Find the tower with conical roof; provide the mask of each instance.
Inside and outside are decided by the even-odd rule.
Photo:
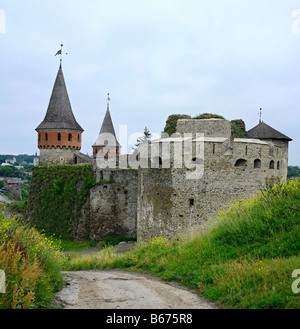
[[[259,139],[273,144],[280,147],[282,150],[282,162],[281,169],[283,173],[283,177],[287,177],[288,163],[288,152],[289,144],[292,140],[291,138],[278,131],[265,123],[261,120],[261,114],[260,112],[260,117],[259,124],[254,127],[247,132],[247,136],[250,138]]]
[[[79,152],[81,148],[81,135],[83,131],[82,127],[77,122],[74,116],[68,94],[65,82],[61,64],[60,64],[45,118],[42,122],[36,129],[38,133],[38,146],[40,150],[40,164],[74,164],[74,155]]]
[[[104,157],[109,158],[119,156],[121,152],[121,146],[117,140],[112,120],[110,112],[109,101],[111,100],[108,93],[107,106],[107,110],[101,127],[100,132],[96,141],[92,146],[93,150],[93,155],[95,159],[100,151]]]

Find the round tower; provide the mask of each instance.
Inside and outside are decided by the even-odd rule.
[[[74,164],[74,155],[80,151],[81,147],[81,135],[84,130],[82,128],[77,122],[74,116],[69,99],[67,90],[61,65],[60,65],[54,85],[52,93],[46,115],[43,121],[36,129],[38,133],[38,146],[40,150],[40,164]]]

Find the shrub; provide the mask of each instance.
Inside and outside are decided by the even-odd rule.
[[[195,119],[209,119],[213,118],[222,119],[226,119],[222,116],[217,114],[208,113],[205,113],[201,114],[195,117],[192,118]]]

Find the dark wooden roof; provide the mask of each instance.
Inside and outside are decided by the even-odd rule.
[[[43,121],[36,129],[37,131],[41,130],[54,129],[58,130],[63,129],[77,130],[83,132],[82,128],[77,122],[74,116],[71,106],[65,82],[61,66],[60,66],[53,89],[49,104],[46,115]]]
[[[247,136],[250,138],[263,139],[278,139],[292,141],[292,139],[276,130],[265,123],[264,122],[260,122],[258,125],[251,129],[247,132]]]

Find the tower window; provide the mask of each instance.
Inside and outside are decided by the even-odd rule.
[[[61,141],[61,135],[62,134],[58,133],[57,140],[60,141]]]
[[[274,169],[274,166],[275,164],[273,160],[271,160],[270,163],[269,169]]]
[[[48,140],[48,134],[46,132],[45,139],[47,142]]]
[[[213,144],[213,154],[215,154],[215,144]]]
[[[41,134],[39,132],[38,136],[38,140],[41,141]]]
[[[281,169],[280,168],[280,161],[278,161],[277,164],[277,170]]]
[[[254,168],[261,168],[261,160],[260,159],[256,159],[255,161],[254,159]]]
[[[80,141],[80,135],[78,133],[78,144]]]
[[[248,146],[246,144],[245,153],[247,156],[248,154]]]
[[[194,199],[189,199],[190,206],[194,206]]]
[[[69,134],[68,137],[68,141],[71,142],[72,140],[72,134]]]

